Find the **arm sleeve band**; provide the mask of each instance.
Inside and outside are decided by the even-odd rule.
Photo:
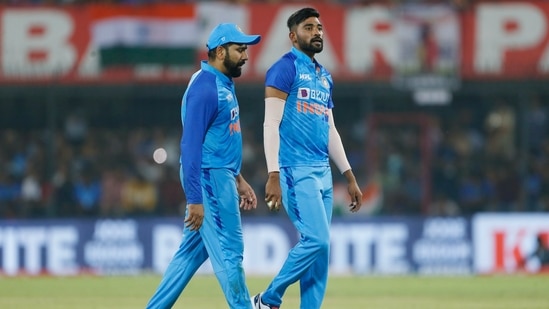
[[[285,100],[274,97],[269,97],[265,99],[264,138],[264,149],[268,172],[275,172],[279,171],[279,167],[278,156],[280,145],[279,127],[284,112]]]
[[[342,174],[351,168],[346,156],[344,148],[342,143],[341,138],[335,126],[332,110],[330,108],[329,112],[329,138],[328,149],[330,157],[334,162],[337,167]]]

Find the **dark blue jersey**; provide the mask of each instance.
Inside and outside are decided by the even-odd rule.
[[[242,140],[239,117],[239,107],[232,79],[211,66],[203,60],[200,70],[193,74],[183,97],[181,109],[181,115],[183,130],[181,146],[182,181],[188,204],[202,203],[201,174],[201,169],[229,169],[235,176],[240,173],[242,158]]]

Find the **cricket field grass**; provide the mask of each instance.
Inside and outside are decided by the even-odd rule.
[[[484,308],[503,309],[507,308],[536,309],[549,309],[549,276],[521,275],[494,276],[434,277],[410,276],[380,277],[370,276],[331,277],[322,309],[370,308],[385,309],[467,309]],[[141,276],[110,276],[102,277],[88,276],[66,277],[0,277],[0,308],[5,309],[74,309],[130,309],[144,308],[161,277],[152,275]],[[194,277],[173,308],[212,309],[228,309],[215,277],[202,275]],[[282,308],[286,309],[299,308],[299,287],[295,284],[287,290]],[[256,277],[250,276],[247,280],[250,292],[252,296],[266,287],[269,277]]]

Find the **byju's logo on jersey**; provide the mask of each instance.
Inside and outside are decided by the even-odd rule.
[[[308,74],[301,73],[299,76],[300,81],[301,80],[308,81],[312,81],[312,77]]]
[[[241,131],[241,129],[239,119],[239,108],[238,106],[230,110],[231,116],[231,121],[229,125],[229,129],[230,135],[232,135],[236,133],[240,133]]]
[[[309,88],[298,88],[297,95],[297,99],[306,100],[318,100],[324,102],[328,102],[330,97],[330,93],[318,90],[312,90]]]
[[[231,112],[231,121],[234,121],[239,115],[239,107],[234,107],[236,108],[231,109],[230,114]]]
[[[309,99],[310,97],[310,89],[308,88],[299,88],[297,94],[297,98],[300,99]]]

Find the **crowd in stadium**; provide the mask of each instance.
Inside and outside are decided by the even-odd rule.
[[[428,137],[433,145],[430,163],[431,175],[426,179],[421,175],[420,142],[421,137],[417,131],[404,127],[378,127],[374,144],[368,144],[368,123],[339,124],[339,129],[346,145],[350,161],[361,182],[377,181],[383,189],[383,205],[378,214],[466,215],[486,211],[549,211],[549,111],[538,97],[533,97],[523,114],[519,113],[515,104],[504,101],[490,105],[490,109],[483,111],[474,104],[432,115],[432,126]],[[49,139],[47,130],[32,130],[0,129],[0,214],[2,218],[101,216],[180,215],[185,201],[179,181],[179,148],[180,128],[146,127],[119,129],[90,127],[83,116],[77,114],[67,118],[64,125]],[[266,180],[266,170],[261,137],[261,123],[255,123],[253,128],[243,128],[244,143],[244,158],[243,173],[261,198]],[[369,165],[368,147],[375,146],[379,160],[376,167]],[[422,205],[426,181],[430,184],[430,203],[426,209]],[[167,155],[165,162],[162,156],[153,157],[154,150],[164,148]],[[267,213],[266,207],[261,206],[250,215]]]

